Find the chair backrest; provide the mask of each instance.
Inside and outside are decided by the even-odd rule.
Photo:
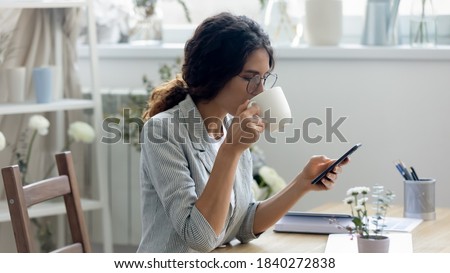
[[[81,205],[81,201],[79,192],[71,152],[65,152],[55,155],[59,176],[54,177],[43,180],[24,186],[22,184],[18,165],[2,168],[2,173],[5,189],[17,250],[19,252],[35,252],[33,248],[34,240],[31,231],[31,222],[28,212],[28,208],[33,205],[62,196],[64,199],[65,207],[73,243],[52,251],[55,252],[70,252],[75,253],[88,252],[92,251]]]

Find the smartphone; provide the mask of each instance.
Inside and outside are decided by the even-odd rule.
[[[363,145],[360,143],[359,143],[355,145],[337,160],[330,166],[319,175],[310,183],[315,184],[319,183],[329,172],[330,172],[339,164],[343,161],[355,151],[360,147]]]

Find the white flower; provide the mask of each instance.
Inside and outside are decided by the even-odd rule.
[[[365,209],[363,205],[358,205],[354,207],[354,210],[357,211],[364,211],[364,209]]]
[[[347,197],[342,201],[346,204],[352,204],[354,200],[355,199],[351,196]]]
[[[267,197],[268,192],[268,188],[263,188],[259,187],[259,186],[256,180],[253,180],[252,183],[252,189],[253,195],[256,201],[257,200],[263,200],[267,198],[268,196]]]
[[[285,187],[286,184],[283,178],[277,174],[277,172],[273,169],[267,166],[260,167],[259,174],[267,185],[271,188],[271,193],[273,194],[278,192]]]
[[[40,115],[34,115],[30,117],[28,127],[32,129],[33,130],[37,130],[38,134],[41,135],[47,135],[48,133],[48,129],[50,125],[50,123],[44,116]]]
[[[91,143],[94,141],[95,137],[95,132],[93,128],[88,124],[84,122],[78,121],[77,122],[73,122],[69,127],[68,131],[68,135],[75,141],[78,142]]]
[[[362,193],[363,194],[367,194],[370,190],[370,188],[366,187],[352,187],[354,188],[350,188],[347,192],[347,195],[351,196],[352,195],[357,195]]]
[[[4,150],[6,146],[6,140],[4,135],[1,131],[0,134],[0,151]]]
[[[368,199],[368,197],[366,197],[358,199],[358,205],[365,205],[367,203]]]

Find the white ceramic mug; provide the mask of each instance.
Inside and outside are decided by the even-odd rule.
[[[342,0],[306,0],[305,5],[305,39],[309,45],[318,46],[330,46],[339,44],[342,34]]]
[[[8,84],[9,94],[9,101],[15,103],[25,102],[26,76],[26,67],[13,67],[15,68],[10,68],[6,70],[6,76]]]
[[[292,123],[292,119],[291,112],[289,105],[281,87],[277,86],[267,90],[263,92],[252,98],[248,106],[249,108],[254,104],[258,105],[261,110],[261,117],[266,124],[266,128],[272,132],[278,131],[283,129],[286,124]]]

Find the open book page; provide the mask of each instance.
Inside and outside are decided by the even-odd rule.
[[[352,237],[348,234],[330,234],[328,237],[327,244],[325,249],[325,253],[358,253],[357,241],[356,237]],[[389,253],[413,253],[412,237],[411,233],[390,233],[386,234],[390,239]]]

